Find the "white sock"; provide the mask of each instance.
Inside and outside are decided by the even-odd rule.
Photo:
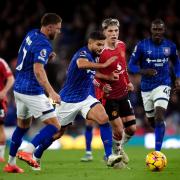
[[[126,133],[125,132],[124,130],[123,132],[122,143],[121,141],[123,147],[124,145],[125,144],[130,140],[132,136]]]
[[[14,157],[10,155],[9,156],[8,163],[11,165],[16,165],[16,156]]]
[[[90,151],[86,151],[86,154],[91,155],[92,155],[92,152]]]
[[[0,145],[0,157],[3,158],[4,158],[5,150],[5,145]]]
[[[121,140],[117,140],[113,138],[113,153],[117,155],[120,155],[121,145]]]
[[[35,150],[35,148],[33,144],[32,143],[28,143],[27,146],[22,150],[29,153],[33,153]]]

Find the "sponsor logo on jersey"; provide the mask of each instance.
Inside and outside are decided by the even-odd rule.
[[[149,63],[154,63],[154,65],[158,67],[159,66],[163,66],[164,64],[164,63],[168,62],[168,58],[158,59],[152,59],[148,58],[145,60]]]

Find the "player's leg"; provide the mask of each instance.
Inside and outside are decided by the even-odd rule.
[[[42,164],[41,162],[41,158],[43,154],[43,153],[51,144],[50,145],[44,144],[40,144],[35,150],[33,154],[33,159],[40,165],[37,167],[32,167],[32,170],[39,171],[41,170],[41,164]],[[68,126],[68,125],[66,126],[61,126],[61,128],[58,134],[57,132],[53,137],[54,140],[61,138],[65,132]]]
[[[164,118],[165,120],[164,116],[166,111],[167,110],[161,107],[157,106],[156,108],[155,106],[155,119],[154,117],[155,121],[155,149],[156,151],[160,151],[162,146],[164,136],[165,132],[165,123]]]
[[[5,162],[4,154],[5,152],[6,138],[4,128],[4,123],[5,113],[3,107],[1,107],[1,102],[0,104],[0,133],[1,131],[0,136],[0,163],[3,162]]]
[[[23,170],[16,165],[16,156],[18,149],[20,146],[21,145],[23,136],[25,135],[29,128],[31,124],[31,115],[27,107],[22,100],[15,95],[15,99],[17,111],[17,126],[12,135],[10,146],[9,154],[8,163],[4,168],[4,172],[16,173],[20,173],[24,172]]]
[[[30,117],[26,119],[22,119],[18,117],[17,120],[17,126],[15,130],[12,135],[10,146],[9,153],[8,164],[3,168],[4,172],[15,173],[20,173],[24,172],[23,170],[16,165],[16,156],[18,149],[20,146],[21,145],[23,136],[25,135],[29,128],[31,124],[31,117]]]
[[[101,103],[96,99],[91,96],[89,96],[84,102],[83,106],[82,107],[81,112],[84,118],[91,119],[97,122],[100,126],[105,125],[108,121],[108,115],[107,115],[105,110]],[[111,154],[111,155],[108,155],[108,159],[107,164],[108,166],[112,166],[117,162],[121,161],[122,157],[121,155],[115,155]],[[105,143],[109,144],[109,146],[112,146],[112,141],[111,137],[106,137],[108,138]],[[108,153],[110,154],[112,152]]]
[[[86,120],[85,135],[86,151],[85,155],[81,158],[81,161],[84,162],[92,161],[93,159],[91,145],[93,134],[93,130],[94,122],[91,120]]]
[[[154,116],[155,124],[155,150],[160,151],[162,146],[164,136],[165,132],[165,117],[164,119],[165,114],[168,104],[170,96],[170,92],[171,88],[168,86],[160,86],[155,89],[154,89],[152,93],[153,95],[153,99],[155,110],[155,118]]]
[[[136,130],[136,121],[133,108],[130,101],[127,97],[123,98],[124,99],[119,100],[119,114],[122,120],[124,127],[124,129],[121,142],[121,153],[123,156],[123,162],[127,164],[129,161],[129,159],[123,148],[126,143],[131,139],[134,134]]]
[[[104,146],[105,154],[104,159],[106,162],[108,158],[112,153],[112,129],[109,123],[104,123],[106,124],[99,125],[100,131],[100,135]]]
[[[171,88],[168,86],[160,86],[155,89],[154,89],[152,93],[153,95],[153,99],[155,110],[155,114],[154,118],[155,122],[155,150],[160,151],[162,147],[163,140],[165,132],[165,117],[164,119],[165,114],[168,104],[170,96],[170,92]]]
[[[79,111],[79,103],[71,104],[73,103],[66,103],[62,101],[60,106],[57,106],[55,110],[56,110],[56,114],[62,126],[60,130],[53,136],[53,141],[60,138],[64,133],[68,126],[71,125]],[[41,156],[42,158],[43,152],[52,144],[50,143],[44,143],[38,142],[41,144],[33,143],[36,142],[36,135],[33,140],[32,140],[30,145],[32,144],[35,148],[35,146],[37,147],[34,153],[34,159],[40,162]],[[39,166],[38,168],[33,168],[33,170],[40,170]]]
[[[40,130],[33,140],[31,144],[30,142],[23,150],[18,152],[17,155],[18,158],[25,161],[26,162],[30,165],[36,167],[38,166],[38,163],[33,163],[31,162],[35,162],[32,156],[32,154],[38,145],[39,146],[40,144],[44,144],[44,147],[50,146],[54,140],[53,137],[60,129],[60,125],[53,107],[49,100],[45,95],[31,96],[23,95],[23,98],[24,103],[27,105],[29,110],[34,117],[37,118],[42,121],[45,125],[45,127]],[[16,93],[19,98],[19,96],[21,97],[22,95],[20,95],[17,93]]]
[[[5,152],[6,138],[4,129],[3,120],[2,122],[0,118],[0,133],[1,131],[0,136],[0,163],[3,162],[5,162],[5,160],[4,156]]]

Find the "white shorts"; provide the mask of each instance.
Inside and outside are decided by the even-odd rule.
[[[98,100],[90,95],[85,99],[86,100],[76,103],[67,103],[63,101],[61,101],[61,105],[60,106],[56,106],[56,113],[60,122],[61,125],[64,126],[65,126],[73,122],[75,118],[78,114],[81,114],[86,120],[87,115],[89,111],[95,104],[100,103]]]
[[[155,112],[154,111],[155,107],[159,106],[165,109],[167,109],[168,103],[169,101],[171,88],[168,86],[162,85],[160,86],[159,86],[151,91],[145,92],[141,92],[142,97],[143,101],[144,107],[146,114],[147,117],[154,117]]]
[[[37,95],[27,95],[19,93],[14,91],[14,95],[16,104],[17,112],[17,117],[23,119],[23,120],[28,118],[32,116],[35,118],[38,118],[43,121],[44,120],[55,117],[57,117],[57,116],[54,109],[53,105],[51,104],[49,100],[45,94]]]

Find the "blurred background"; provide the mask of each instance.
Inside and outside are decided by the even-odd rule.
[[[149,36],[150,25],[152,20],[156,18],[160,18],[164,20],[167,27],[166,36],[176,43],[178,49],[180,49],[180,13],[179,9],[180,5],[180,1],[176,0],[166,0],[162,1],[158,0],[128,0],[124,1],[114,0],[87,0],[65,0],[62,5],[62,1],[57,2],[48,0],[18,0],[14,1],[8,0],[0,0],[0,56],[6,60],[10,66],[13,72],[15,72],[15,68],[18,50],[22,40],[27,32],[32,29],[40,27],[40,19],[45,12],[54,12],[60,15],[63,19],[62,32],[58,39],[53,44],[57,57],[55,62],[47,66],[47,71],[49,79],[51,83],[57,92],[62,88],[66,75],[66,71],[72,55],[75,51],[86,43],[87,34],[93,30],[99,28],[103,19],[111,17],[116,18],[120,21],[120,39],[126,43],[127,49],[127,63],[136,43],[140,40]],[[151,138],[154,138],[152,132],[147,123],[142,105],[142,100],[140,96],[140,91],[139,87],[140,81],[140,76],[129,75],[135,87],[135,91],[129,95],[133,106],[134,107],[137,120],[137,129],[135,137],[131,140],[129,144],[136,145],[144,145],[149,146],[152,144]],[[171,94],[171,98],[166,115],[166,134],[164,146],[171,147],[180,147],[180,94]],[[83,138],[85,123],[81,117],[77,117],[74,125],[70,127],[66,133],[66,136],[68,136],[69,140],[65,140],[66,143],[78,138],[79,147],[84,147]],[[9,101],[9,109],[5,124],[8,137],[11,135],[12,130],[16,124],[16,109],[12,92],[11,90],[8,97]],[[31,129],[28,134],[27,139],[30,139],[38,129],[42,126],[41,122],[34,121]],[[99,134],[98,125],[95,125],[94,131],[95,137],[99,138]],[[96,140],[94,147],[101,147],[99,139]],[[174,81],[173,72],[172,77]]]

